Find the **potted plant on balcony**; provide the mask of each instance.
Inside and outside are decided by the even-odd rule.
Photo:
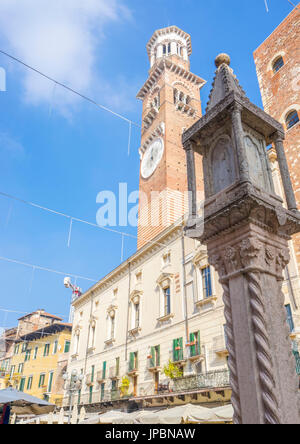
[[[126,376],[125,375],[122,379],[122,384],[121,382],[120,390],[123,398],[128,396],[129,387],[130,385],[130,381],[128,377]]]
[[[164,366],[163,372],[167,378],[171,379],[172,380],[179,378],[181,378],[183,375],[182,369],[175,363],[170,360],[169,360],[168,364]]]

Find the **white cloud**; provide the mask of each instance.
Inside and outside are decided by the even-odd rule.
[[[4,152],[15,158],[21,158],[24,156],[25,152],[23,145],[17,141],[9,134],[5,132],[0,132],[0,151]]]
[[[18,57],[52,77],[81,92],[88,92],[95,80],[95,61],[99,51],[99,46],[105,37],[105,26],[109,23],[130,18],[130,13],[120,0],[0,0],[0,33],[5,38],[7,47]],[[55,87],[55,96],[54,100],[54,86],[47,80],[28,70],[24,70],[24,77],[25,97],[27,102],[37,105],[54,102],[62,112],[67,112],[70,105],[76,104],[76,96],[59,87]]]

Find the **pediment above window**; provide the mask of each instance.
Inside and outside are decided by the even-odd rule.
[[[130,301],[134,304],[139,304],[143,293],[141,290],[139,290],[136,289],[132,291],[130,295]]]
[[[207,265],[208,261],[208,255],[207,250],[205,247],[201,246],[196,250],[195,255],[193,259],[193,263],[195,267],[201,267]]]
[[[157,282],[157,284],[163,288],[165,288],[169,286],[173,277],[173,274],[171,273],[163,273],[158,277]]]
[[[107,312],[109,316],[109,317],[114,318],[116,313],[117,307],[116,305],[112,305],[108,307]]]
[[[94,316],[91,316],[89,322],[92,328],[93,326],[93,329],[96,325],[96,322],[98,318]]]

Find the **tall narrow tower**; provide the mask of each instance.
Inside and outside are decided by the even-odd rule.
[[[150,62],[149,77],[139,92],[137,98],[143,101],[142,128],[142,135],[140,153],[141,158],[140,181],[140,190],[141,194],[139,210],[138,241],[138,249],[149,242],[186,212],[188,205],[186,192],[187,192],[186,162],[181,140],[183,130],[187,129],[201,117],[200,89],[205,84],[204,80],[190,72],[190,66],[189,57],[192,52],[191,39],[189,35],[174,25],[155,32],[147,45],[147,50]],[[202,167],[201,161],[197,158],[196,165],[199,179],[197,185],[198,190],[203,190]]]

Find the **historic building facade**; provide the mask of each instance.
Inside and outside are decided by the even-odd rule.
[[[299,153],[300,139],[300,59],[299,55],[300,39],[299,26],[300,28],[300,10],[298,5],[288,16],[260,46],[254,53],[254,56],[262,99],[265,111],[283,124],[286,131],[286,138],[284,144],[295,195],[297,200],[298,208],[300,207],[300,157]],[[299,234],[294,237],[295,253],[300,271],[300,236]]]
[[[4,339],[7,345],[6,353],[0,361],[0,379],[1,389],[12,387],[36,397],[47,400],[58,405],[61,404],[64,392],[64,385],[63,374],[67,369],[70,346],[72,325],[61,322],[62,319],[42,310],[38,310],[19,319],[18,326],[13,329],[6,331]]]
[[[147,46],[151,67],[148,79],[137,97],[144,101],[141,152],[140,190],[148,197],[140,205],[138,237],[138,251],[74,302],[75,311],[68,374],[75,370],[85,376],[75,401],[96,410],[131,401],[145,406],[162,405],[173,405],[190,402],[201,403],[224,403],[230,400],[226,342],[224,331],[224,310],[221,287],[217,280],[214,268],[209,265],[206,250],[200,243],[184,236],[184,219],[185,205],[173,212],[169,209],[174,207],[174,197],[187,191],[186,163],[184,151],[181,144],[182,131],[193,124],[201,115],[201,106],[199,90],[205,81],[189,72],[189,56],[191,52],[191,37],[176,27],[169,27],[154,33]],[[298,273],[294,252],[292,248],[292,259],[284,286],[286,310],[295,349],[299,322],[300,292]],[[166,227],[162,222],[153,226],[147,217],[154,210],[148,206],[153,191],[163,193],[162,205],[154,209],[170,216]],[[277,192],[282,195],[282,187],[278,177],[278,168],[276,157],[272,156],[272,171]],[[202,165],[200,156],[196,161],[198,193],[203,191]],[[175,379],[169,376],[174,365],[181,370]]]

